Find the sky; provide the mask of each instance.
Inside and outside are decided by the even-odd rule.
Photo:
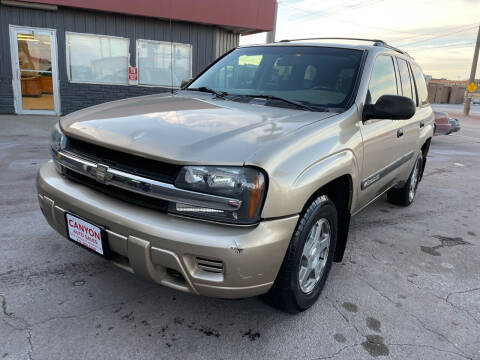
[[[445,78],[455,80],[469,79],[477,33],[480,22],[480,0],[306,0],[278,0],[278,8],[276,40],[312,37],[351,37],[379,39],[408,52],[421,66],[425,74],[431,75],[435,78]],[[265,43],[265,33],[241,36],[240,45]],[[480,64],[475,77],[480,78]]]

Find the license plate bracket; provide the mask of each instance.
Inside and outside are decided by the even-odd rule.
[[[107,233],[105,228],[96,224],[77,215],[65,211],[65,220],[67,229],[67,238],[75,244],[92,252],[106,259],[110,258],[110,251],[107,238]]]

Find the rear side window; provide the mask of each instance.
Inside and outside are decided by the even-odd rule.
[[[402,91],[403,96],[411,98],[415,103],[414,93],[412,87],[412,82],[411,80],[407,62],[404,60],[397,58],[398,65],[400,76]]]
[[[398,95],[396,79],[395,70],[392,57],[383,55],[377,57],[373,68],[371,76],[369,85],[369,89],[367,97],[367,104],[375,104],[379,98],[383,95]]]
[[[412,64],[412,69],[414,77],[418,95],[419,106],[423,105],[428,104],[428,92],[424,76],[421,69],[418,65],[414,64]]]

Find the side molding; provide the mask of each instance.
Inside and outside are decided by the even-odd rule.
[[[365,189],[374,183],[387,175],[402,165],[407,162],[413,157],[414,153],[415,152],[411,151],[400,158],[391,163],[385,167],[365,178],[361,183],[361,189],[363,190]]]

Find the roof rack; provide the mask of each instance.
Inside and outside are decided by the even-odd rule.
[[[373,46],[379,46],[387,48],[405,55],[410,56],[408,53],[401,50],[392,46],[388,45],[385,41],[377,39],[354,38],[342,37],[315,37],[313,38],[309,38],[289,39],[281,40],[280,42],[306,41],[309,40],[351,40],[358,41],[373,42]]]

